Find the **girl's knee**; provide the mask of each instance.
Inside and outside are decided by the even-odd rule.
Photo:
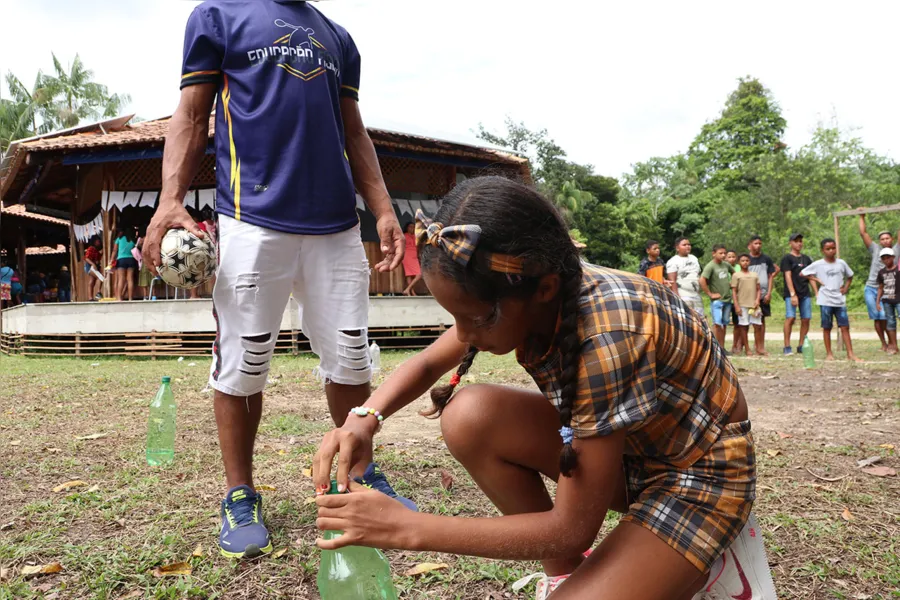
[[[464,456],[473,450],[480,451],[484,449],[492,426],[501,422],[499,416],[492,414],[495,408],[490,400],[491,386],[474,384],[465,387],[456,392],[444,410],[440,419],[443,438],[450,452],[456,457]]]

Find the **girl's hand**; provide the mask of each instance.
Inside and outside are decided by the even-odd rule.
[[[378,491],[373,491],[352,481],[349,493],[317,496],[316,501],[318,508],[317,528],[321,530],[343,531],[343,534],[333,540],[317,539],[315,544],[323,550],[332,550],[350,545],[365,546],[386,549],[414,549],[417,528],[413,522],[417,514],[405,507],[399,502]]]
[[[354,415],[349,415],[343,426],[330,432],[325,435],[313,460],[312,472],[317,495],[327,492],[330,487],[332,469],[335,456],[338,455],[338,466],[336,479],[340,492],[349,489],[349,474],[351,470],[367,451],[371,449],[373,437],[377,428],[378,422],[374,416],[359,417]]]

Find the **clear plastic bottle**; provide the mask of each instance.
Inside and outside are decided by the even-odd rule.
[[[377,373],[381,371],[380,354],[380,348],[374,340],[369,347],[369,352],[371,363],[373,373]]]
[[[146,458],[148,464],[154,466],[173,462],[176,428],[177,407],[170,384],[170,377],[163,377],[161,385],[149,408],[148,431],[147,437]]]
[[[334,551],[322,550],[317,583],[321,600],[397,600],[398,596],[392,581],[389,563],[382,552],[373,548],[353,546],[348,546]],[[341,535],[341,531],[325,531],[323,535],[325,540],[333,539]],[[332,481],[329,494],[337,494],[337,483]]]

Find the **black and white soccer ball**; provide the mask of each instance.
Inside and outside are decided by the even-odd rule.
[[[215,275],[217,263],[215,248],[208,238],[200,238],[185,229],[171,229],[166,234],[161,243],[161,263],[158,271],[161,278],[168,284],[181,289],[190,289],[200,286]]]

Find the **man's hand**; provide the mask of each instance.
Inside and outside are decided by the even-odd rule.
[[[795,308],[799,306],[799,299],[797,295],[792,295],[791,298],[791,305]]]
[[[771,300],[771,292],[769,292],[764,296],[763,301],[763,303],[769,304]]]
[[[712,292],[710,293],[709,294],[709,298],[712,300],[717,300],[721,299],[722,295],[718,293],[714,293]]]
[[[161,264],[161,255],[160,246],[162,239],[170,229],[183,228],[201,238],[205,237],[204,233],[193,220],[182,203],[175,201],[161,201],[147,229],[147,233],[144,239],[142,255],[145,260],[149,260],[151,273],[158,274],[158,269]]]
[[[733,306],[735,307],[735,311],[738,316],[741,316],[742,314],[742,310],[740,306],[736,304]]]
[[[876,311],[878,312],[882,312],[882,305],[881,303],[877,303],[876,306]]]
[[[847,294],[849,290],[849,286],[845,285],[844,285],[839,290],[842,295],[846,295]]]
[[[375,269],[380,272],[385,272],[394,270],[402,261],[405,251],[405,239],[395,214],[394,215],[393,211],[378,218],[376,226],[380,241],[381,249],[384,256],[382,261],[375,265]]]

